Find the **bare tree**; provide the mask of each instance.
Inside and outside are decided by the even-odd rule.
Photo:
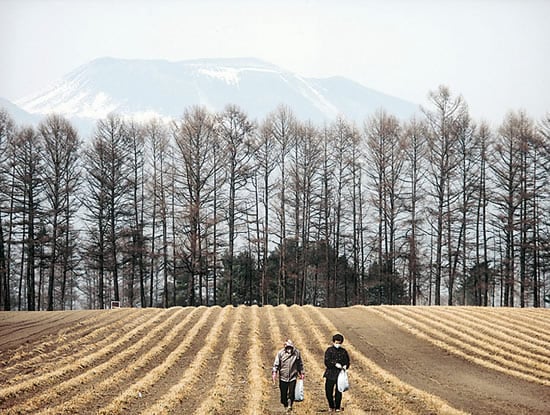
[[[332,144],[332,135],[330,130],[326,125],[322,132],[321,151],[321,168],[320,172],[321,178],[320,198],[320,217],[318,226],[319,230],[318,240],[322,243],[323,251],[323,270],[322,275],[324,276],[325,290],[324,302],[326,306],[330,306],[330,301],[333,296],[332,292],[331,275],[331,271],[336,265],[337,260],[333,257],[331,248],[334,231],[333,215],[334,207],[334,180],[335,158],[333,155],[334,147]],[[320,303],[321,299],[318,292],[318,281],[316,281],[314,291],[314,304]],[[321,267],[315,273],[320,274]]]
[[[42,165],[43,157],[41,143],[35,130],[31,127],[26,127],[20,130],[12,144],[12,151],[14,155],[13,182],[16,197],[15,208],[22,216],[23,229],[21,271],[21,284],[25,274],[26,309],[30,311],[36,310],[36,282],[37,250],[39,242],[37,237],[41,215],[40,207],[43,184]],[[20,292],[23,287],[20,283]]]
[[[399,215],[403,210],[402,195],[404,185],[402,174],[405,159],[404,146],[401,135],[401,128],[398,120],[384,111],[379,111],[365,126],[368,148],[367,162],[371,168],[368,176],[373,184],[373,188],[377,189],[373,202],[378,212],[377,258],[380,284],[383,288],[381,301],[385,303],[395,304],[402,301],[397,279],[396,262],[399,253],[397,247],[397,227]]]
[[[227,292],[223,293],[219,288],[218,283],[220,279],[224,277],[224,254],[223,250],[227,248],[227,221],[224,221],[223,212],[227,212],[226,206],[228,198],[225,191],[225,187],[227,182],[227,175],[226,166],[228,154],[225,153],[219,134],[216,134],[212,156],[212,163],[216,166],[213,173],[213,186],[211,219],[210,220],[212,231],[207,235],[208,255],[208,266],[212,280],[212,300],[214,304],[218,304],[218,293],[225,298],[224,301],[228,301],[228,296],[233,302],[233,287],[231,287],[231,295]],[[229,285],[226,281],[225,286],[226,291]],[[230,285],[233,286],[233,275],[231,275],[232,281]],[[210,295],[207,295],[207,302],[209,301]],[[233,266],[229,267],[233,270]]]
[[[364,277],[366,273],[365,234],[366,226],[364,212],[366,207],[363,186],[366,169],[365,150],[365,141],[363,136],[357,131],[352,140],[350,150],[350,155],[351,185],[350,194],[352,206],[352,247],[353,269],[353,303],[358,304],[363,303],[364,293]],[[346,291],[346,305],[348,295]]]
[[[288,276],[287,251],[287,207],[288,209],[287,192],[288,181],[287,172],[287,163],[289,152],[291,151],[295,136],[296,120],[290,108],[281,105],[276,111],[271,114],[266,122],[273,140],[276,144],[277,165],[279,176],[277,183],[278,197],[279,202],[277,212],[279,223],[279,250],[280,254],[279,267],[278,292],[278,298],[277,303],[287,303]]]
[[[476,128],[472,123],[466,111],[455,122],[455,133],[457,149],[456,159],[457,163],[456,167],[457,175],[455,187],[458,197],[456,210],[457,214],[456,220],[447,220],[449,255],[449,273],[448,284],[449,292],[448,305],[454,305],[454,297],[455,285],[458,275],[458,265],[462,262],[461,274],[463,279],[466,279],[468,260],[471,244],[468,239],[473,232],[469,232],[473,217],[476,196],[475,192],[479,174],[480,154],[480,148],[478,136],[475,132]],[[456,246],[451,249],[452,241],[456,241]],[[452,223],[458,225],[453,229]],[[479,241],[472,242],[477,245]]]
[[[294,302],[303,305],[306,298],[306,283],[308,270],[310,245],[313,224],[315,220],[314,216],[318,211],[318,193],[320,161],[321,161],[320,140],[317,129],[310,123],[297,123],[296,138],[290,162],[290,178],[289,182],[292,193],[290,197],[293,212],[294,232],[294,238],[296,242],[295,259],[296,277],[294,291]]]
[[[10,168],[8,148],[9,143],[14,140],[15,134],[15,123],[4,109],[0,109],[0,193],[1,197],[0,202],[0,310],[7,311],[11,309],[10,259],[10,246],[11,232],[8,233],[7,238],[4,232],[4,216],[7,212],[9,218],[13,214],[13,210],[9,208],[12,199],[14,198],[9,197],[12,188],[9,182],[9,176]],[[11,220],[10,225],[11,230]]]
[[[138,280],[141,296],[145,271],[145,262],[144,257],[146,253],[145,238],[145,222],[144,217],[146,213],[145,198],[145,186],[147,179],[145,160],[145,128],[133,121],[128,121],[126,128],[126,132],[129,146],[128,151],[128,188],[129,192],[128,203],[129,210],[128,215],[128,223],[122,236],[128,241],[125,245],[124,253],[128,258],[123,262],[130,268],[125,274],[127,280],[125,284],[128,304],[134,307],[135,299],[135,285]],[[141,307],[145,307],[145,303],[141,303]]]
[[[86,207],[87,211],[86,217],[88,225],[88,236],[89,240],[88,259],[88,268],[97,272],[97,275],[91,272],[87,274],[91,277],[97,277],[97,296],[99,308],[104,309],[105,303],[106,247],[107,247],[106,238],[107,208],[108,210],[107,197],[106,180],[104,177],[106,169],[106,147],[103,141],[100,137],[95,137],[90,144],[85,150],[84,155],[84,166],[87,173],[85,178],[86,190],[82,197],[82,203]]]
[[[520,209],[523,205],[525,197],[524,190],[524,184],[526,161],[525,157],[527,149],[529,136],[532,128],[531,121],[522,113],[509,113],[500,128],[494,148],[491,166],[495,181],[495,190],[493,200],[497,207],[496,221],[503,224],[504,239],[504,294],[501,300],[505,306],[514,306],[515,287],[516,249],[516,237],[517,225],[520,221]]]
[[[526,188],[525,194],[530,196],[525,205],[524,235],[527,248],[526,256],[528,261],[524,283],[522,306],[526,306],[532,293],[532,306],[541,307],[541,277],[543,270],[544,244],[541,229],[544,225],[544,216],[540,214],[545,210],[544,200],[547,200],[549,183],[548,174],[550,166],[550,146],[541,130],[536,130],[534,126],[531,132],[531,143],[527,161]]]
[[[419,279],[420,275],[419,250],[421,238],[420,233],[423,221],[421,213],[421,204],[425,197],[422,185],[423,179],[425,175],[424,161],[426,156],[426,137],[424,124],[415,119],[413,119],[405,125],[403,134],[404,142],[405,161],[406,167],[404,171],[409,173],[404,178],[405,189],[402,192],[405,210],[409,213],[410,217],[406,221],[408,228],[405,234],[406,242],[408,249],[407,257],[408,273],[408,295],[411,305],[416,305],[419,292]]]
[[[346,197],[351,181],[351,159],[350,150],[353,146],[353,142],[357,139],[358,133],[353,125],[340,116],[331,126],[330,133],[333,149],[332,155],[334,158],[334,167],[332,172],[333,176],[334,192],[332,196],[334,209],[333,214],[333,239],[330,244],[334,250],[335,259],[332,268],[329,272],[330,290],[330,296],[327,292],[327,297],[330,306],[336,307],[338,303],[339,282],[343,284],[344,292],[343,305],[347,305],[347,276],[339,274],[340,257],[344,251],[346,226],[350,223],[350,210],[346,203]]]
[[[224,112],[219,115],[217,128],[221,149],[225,157],[221,160],[222,166],[225,166],[225,173],[227,188],[227,209],[226,218],[228,226],[228,251],[226,261],[226,298],[227,304],[233,304],[234,257],[235,253],[235,243],[238,233],[239,222],[246,226],[246,221],[241,214],[246,210],[242,202],[246,200],[246,196],[239,194],[249,181],[251,174],[251,166],[250,162],[252,157],[251,144],[251,139],[254,132],[254,126],[248,119],[245,113],[235,106],[230,105],[225,108]]]
[[[456,200],[457,195],[450,185],[454,179],[455,169],[457,162],[456,155],[457,151],[456,124],[467,111],[466,105],[461,96],[453,97],[447,87],[440,86],[436,92],[430,92],[429,97],[434,111],[423,109],[426,121],[428,137],[429,161],[429,173],[427,177],[430,184],[429,194],[433,200],[434,207],[430,209],[435,221],[435,249],[436,253],[435,264],[435,305],[441,305],[441,285],[444,263],[443,264],[444,247],[447,246],[447,258],[452,250],[448,232],[451,219],[452,205]],[[451,264],[447,263],[447,271]]]
[[[80,174],[77,166],[78,160],[79,140],[77,132],[73,126],[65,119],[57,115],[51,115],[40,124],[38,129],[44,150],[44,179],[47,210],[47,220],[51,228],[51,236],[49,242],[50,248],[47,309],[51,311],[54,307],[54,287],[57,282],[60,286],[60,307],[64,309],[64,301],[69,259],[67,253],[70,249],[70,239],[71,223],[74,219],[76,208],[73,197],[77,189]],[[58,277],[55,272],[61,273],[61,281],[57,281]]]
[[[475,296],[474,300],[476,305],[488,306],[490,277],[488,251],[489,251],[488,242],[488,214],[487,210],[489,203],[488,189],[487,185],[488,177],[488,168],[487,166],[489,157],[488,150],[492,139],[490,129],[486,123],[482,123],[479,127],[477,132],[479,144],[479,171],[477,189],[477,197],[478,201],[477,205],[476,222],[476,254],[474,278],[475,278],[474,284]]]
[[[130,143],[125,124],[121,118],[115,115],[110,115],[104,120],[98,121],[93,139],[86,151],[86,160],[88,192],[85,196],[84,203],[88,211],[88,219],[94,254],[99,272],[99,298],[100,308],[105,308],[105,274],[109,273],[112,279],[112,295],[108,296],[115,301],[120,301],[119,260],[120,244],[131,213],[130,205],[131,185],[131,166]]]
[[[520,111],[516,114],[510,114],[510,122],[515,119],[515,140],[518,146],[516,155],[518,166],[519,181],[517,233],[518,239],[518,253],[520,288],[520,306],[525,307],[533,289],[539,267],[538,262],[538,251],[539,247],[537,231],[540,221],[538,213],[539,207],[539,200],[537,196],[544,187],[544,181],[547,176],[543,167],[544,157],[540,156],[545,153],[544,145],[536,131],[533,120],[528,117],[524,112]]]
[[[536,265],[534,273],[534,292],[533,305],[536,307],[544,307],[546,303],[550,303],[550,293],[547,276],[549,267],[548,260],[550,257],[550,206],[548,201],[550,200],[550,111],[542,119],[538,127],[538,131],[540,138],[540,167],[543,178],[537,188],[538,190],[535,196],[534,215],[538,220],[534,229],[535,236],[534,238],[538,245],[535,254]]]
[[[363,134],[341,116],[325,128],[297,120],[289,107],[279,106],[257,128],[240,108],[230,105],[219,115],[200,108],[190,108],[172,126],[172,135],[159,119],[142,126],[113,115],[99,122],[80,160],[78,134],[68,121],[56,115],[45,118],[37,129],[17,127],[5,111],[0,110],[0,309],[52,309],[71,307],[79,294],[89,307],[105,308],[109,300],[127,301],[131,305],[208,305],[221,303],[304,304],[339,306],[372,301],[373,296],[386,303],[422,301],[425,287],[434,292],[436,305],[448,294],[448,304],[543,306],[548,300],[550,212],[550,115],[537,126],[524,112],[510,112],[496,132],[483,123],[476,129],[463,99],[442,86],[429,94],[430,106],[423,110],[424,118],[402,124],[392,115],[381,111],[365,122]],[[429,286],[423,271],[429,263]],[[87,243],[79,250],[81,234]],[[76,224],[87,226],[80,235]],[[494,298],[500,287],[500,301]]]
[[[273,172],[276,166],[275,162],[276,156],[274,139],[271,133],[270,118],[267,118],[264,123],[260,126],[255,147],[253,154],[254,158],[254,165],[258,167],[254,169],[258,176],[255,187],[256,199],[263,209],[262,215],[258,214],[257,227],[258,240],[261,241],[261,258],[257,258],[261,265],[261,303],[266,304],[270,303],[269,293],[270,281],[268,280],[267,263],[270,235],[270,208],[272,191],[274,186],[271,180]]]
[[[203,108],[196,107],[186,111],[177,126],[175,133],[176,146],[182,161],[182,169],[178,177],[182,187],[181,197],[185,207],[184,220],[184,241],[186,253],[185,265],[189,274],[188,287],[188,305],[202,304],[203,300],[202,290],[203,286],[203,278],[206,274],[206,264],[207,256],[206,236],[208,232],[208,209],[211,203],[214,190],[213,179],[217,166],[212,161],[212,155],[215,149],[215,128],[213,115]],[[194,285],[198,278],[198,288]],[[199,295],[198,303],[196,296],[197,291]]]
[[[163,306],[168,307],[169,301],[168,276],[170,267],[168,251],[168,224],[171,188],[170,183],[170,172],[171,164],[170,155],[171,149],[166,128],[160,120],[153,120],[145,125],[144,133],[147,142],[150,177],[148,191],[151,196],[149,200],[151,234],[150,239],[149,290],[149,305],[154,306],[154,295],[155,277],[159,268],[163,273]],[[157,228],[160,221],[161,245],[161,252],[157,253]],[[143,292],[145,283],[141,279],[140,284],[140,292]],[[161,258],[162,263],[158,264]]]

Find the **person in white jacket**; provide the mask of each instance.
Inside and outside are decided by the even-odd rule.
[[[296,382],[298,378],[303,379],[304,375],[304,369],[303,364],[299,350],[294,345],[292,341],[289,339],[285,341],[284,346],[277,354],[273,365],[272,374],[273,383],[279,375],[279,385],[281,402],[288,412],[291,412],[294,401]]]

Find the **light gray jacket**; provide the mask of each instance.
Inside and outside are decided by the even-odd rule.
[[[283,347],[276,355],[273,367],[273,372],[279,372],[279,378],[281,381],[288,382],[295,380],[299,374],[303,373],[303,364],[299,350],[295,348],[293,349],[292,353],[287,353]]]

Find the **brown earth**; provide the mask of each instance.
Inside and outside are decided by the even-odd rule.
[[[323,387],[323,354],[336,328],[359,353],[408,384],[442,399],[454,408],[474,414],[550,414],[550,388],[487,369],[450,354],[402,329],[368,308],[324,309],[309,307],[269,307],[141,309],[65,312],[0,312],[0,414],[70,413],[87,414],[146,414],[162,412],[176,414],[263,415],[283,413],[277,386],[271,383],[271,367],[275,355],[285,338],[291,337],[302,352],[306,368],[306,400],[295,405],[295,415],[327,413]],[[444,414],[424,398],[408,394],[377,375],[365,364],[353,360],[350,372],[353,387],[345,396],[346,414]],[[259,352],[254,356],[247,354],[253,344]],[[166,404],[166,409],[158,410],[158,403]],[[257,388],[253,390],[251,377],[255,378]],[[21,387],[8,395],[5,390]]]
[[[516,415],[523,414],[550,414],[550,387],[526,381],[494,370],[488,369],[449,353],[415,336],[406,330],[390,322],[376,312],[369,312],[368,308],[350,308],[348,309],[324,309],[323,313],[339,328],[347,340],[377,364],[403,381],[417,388],[444,399],[453,407],[474,414]]]

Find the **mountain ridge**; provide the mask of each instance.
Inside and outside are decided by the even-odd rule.
[[[139,119],[155,116],[163,118],[178,118],[188,106],[199,105],[214,111],[221,111],[228,104],[237,105],[253,119],[260,120],[281,105],[288,105],[294,112],[297,118],[317,123],[330,122],[340,115],[359,123],[381,107],[404,120],[418,111],[418,105],[366,87],[350,79],[339,76],[324,78],[310,78],[302,76],[260,59],[251,57],[235,58],[210,58],[175,61],[160,59],[122,59],[110,57],[100,57],[77,67],[55,83],[30,96],[14,101],[20,108],[33,115],[44,115],[54,112],[70,118],[97,120],[113,112]]]

